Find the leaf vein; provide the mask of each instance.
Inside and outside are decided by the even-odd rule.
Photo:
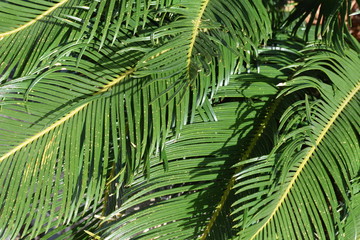
[[[7,158],[20,150],[29,144],[35,141],[49,132],[64,123],[75,115],[87,106],[91,102],[88,102],[76,108],[62,118],[57,121],[48,127],[41,131],[35,135],[27,139],[23,142],[2,156],[0,158],[0,163]],[[106,85],[102,89],[95,93],[93,95],[97,95],[102,93],[108,91],[111,87],[120,82],[125,78],[134,72],[134,69],[130,69],[125,72]]]
[[[48,15],[55,10],[63,5],[70,0],[63,0],[53,6],[43,13],[37,16],[37,17],[23,25],[22,25],[19,27],[10,31],[4,32],[5,33],[0,33],[0,40],[4,37],[14,34],[32,25]]]
[[[251,240],[255,238],[266,226],[272,219],[275,215],[278,210],[287,197],[293,186],[295,182],[301,173],[307,163],[308,162],[320,143],[324,138],[326,134],[336,120],[337,118],[360,89],[360,81],[354,88],[344,99],[340,105],[329,120],[329,122],[328,122],[320,133],[318,137],[315,142],[315,145],[311,147],[309,151],[304,158],[298,169],[295,173],[290,182],[288,186],[282,195],[279,201],[272,212],[268,218],[264,223],[255,233],[250,239]]]

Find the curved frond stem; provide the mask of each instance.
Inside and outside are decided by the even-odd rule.
[[[78,113],[87,106],[88,106],[90,102],[87,102],[76,108],[62,118],[57,121],[38,133],[33,136],[32,137],[27,139],[23,142],[2,156],[0,158],[0,163],[10,156],[21,150],[29,144],[35,141],[43,136],[52,130],[61,125],[70,119]],[[93,93],[94,96],[104,92],[108,91],[111,87],[120,82],[125,78],[134,72],[135,68],[131,68],[120,75],[108,84],[103,87],[102,89],[97,92]]]
[[[196,39],[199,33],[199,28],[201,23],[201,19],[204,13],[206,8],[210,1],[211,0],[206,0],[202,2],[201,10],[200,8],[199,14],[192,24],[194,24],[192,33],[191,38],[190,46],[187,55],[187,66],[188,70],[190,68],[192,52],[196,41]]]
[[[0,40],[4,37],[14,34],[30,26],[47,16],[52,12],[54,11],[69,1],[70,0],[62,0],[46,11],[39,15],[37,17],[23,25],[22,25],[17,28],[10,31],[4,32],[5,33],[0,33]]]
[[[108,84],[104,86],[101,90],[95,93],[94,95],[102,93],[108,91],[110,88],[119,83],[126,77],[133,73],[135,70],[135,68],[132,68],[126,71],[122,74],[116,78]]]
[[[347,96],[343,100],[341,104],[333,114],[328,123],[324,127],[317,138],[314,145],[310,148],[308,153],[305,156],[298,168],[296,172],[290,181],[288,186],[283,193],[273,211],[269,215],[268,219],[264,223],[255,233],[249,240],[253,240],[270,222],[274,217],[277,212],[287,197],[293,186],[295,182],[319,145],[324,138],[328,131],[341,113],[346,107],[352,99],[353,99],[360,89],[360,81]]]
[[[249,158],[257,143],[267,126],[269,122],[272,118],[282,98],[280,97],[274,100],[273,99],[273,104],[267,108],[263,119],[256,129],[250,142],[246,150],[243,154],[240,160],[241,161],[245,160]],[[208,234],[210,233],[211,229],[224,206],[232,189],[233,189],[235,182],[235,175],[241,171],[244,165],[240,165],[240,166],[236,168],[235,173],[229,181],[220,201],[216,207],[214,212],[211,217],[205,229],[203,234],[200,239],[205,240]]]

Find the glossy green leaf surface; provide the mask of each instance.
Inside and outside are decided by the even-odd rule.
[[[322,1],[194,0],[13,0],[0,3],[0,239],[281,239],[357,239],[359,235],[359,92],[359,45],[346,29],[351,1],[331,1],[330,5]]]

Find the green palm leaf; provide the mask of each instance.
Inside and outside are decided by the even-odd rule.
[[[129,29],[135,33],[139,25],[145,28],[146,20],[151,11],[154,16],[156,9],[170,4],[169,1],[154,2],[150,1],[122,1],[118,0],[94,1],[67,0],[51,1],[45,1],[45,0],[33,2],[18,0],[16,1],[1,1],[0,6],[0,63],[0,75],[1,73],[0,83],[10,79],[15,78],[29,74],[39,67],[39,58],[50,49],[76,41],[87,39],[89,43],[94,37],[102,40],[98,47],[101,48],[111,33],[113,43],[118,40],[124,28]],[[22,44],[24,39],[26,39],[26,44]]]
[[[56,16],[72,16],[75,14],[84,13],[84,10],[76,8],[76,3],[73,1],[64,0],[56,2],[52,1],[39,1],[35,3],[27,1],[2,1],[0,4],[0,30],[0,60],[2,63],[0,67],[0,72],[1,76],[0,83],[8,79],[20,77],[22,73],[26,74],[38,66],[38,59],[45,49],[51,49],[63,43],[67,40],[73,40],[74,38],[71,33],[73,27],[77,28],[81,25],[75,21],[72,25],[65,24],[61,21],[56,19]],[[23,43],[23,39],[26,39],[26,44]]]
[[[360,62],[358,52],[345,49],[340,56],[330,51],[310,49],[301,52],[304,43],[296,38],[278,34],[284,15],[281,11],[282,1],[194,0],[51,0],[29,1],[0,1],[0,185],[0,238],[85,239],[89,237],[111,239],[196,239],[270,238],[295,239],[357,238],[359,203],[359,81],[356,69]],[[349,41],[354,49],[360,49],[345,30],[349,1],[339,1],[331,5],[301,1],[285,23],[284,33],[293,29],[294,36],[308,13],[313,16],[317,8],[323,21],[311,29],[325,37],[324,44],[344,50]],[[274,40],[267,40],[274,30]],[[304,36],[310,36],[307,28]]]
[[[218,119],[218,122],[202,122],[199,114],[195,119],[195,123],[185,126],[181,132],[181,136],[177,139],[170,139],[166,145],[166,154],[170,170],[164,172],[157,156],[152,160],[150,180],[146,180],[142,174],[136,176],[135,181],[127,186],[122,193],[122,205],[114,212],[104,219],[104,224],[95,234],[105,239],[124,239],[136,237],[149,239],[153,238],[166,239],[174,237],[185,239],[194,239],[204,230],[207,220],[211,215],[217,204],[217,200],[221,198],[221,190],[233,172],[232,165],[237,162],[238,149],[236,145],[241,135],[247,135],[251,128],[250,121],[263,106],[264,102],[254,103],[250,110],[246,103],[222,103],[213,109]],[[220,218],[227,222],[228,227],[217,226],[217,230],[223,234],[232,236],[231,219],[224,216]],[[246,126],[243,131],[237,131],[238,126]],[[237,122],[235,116],[240,117],[243,121]]]
[[[181,101],[177,98],[168,99],[174,94],[171,90],[164,94],[150,105],[151,101],[172,83],[156,82],[149,84],[146,78],[131,78],[137,63],[144,53],[140,51],[117,51],[125,49],[120,46],[95,51],[101,42],[97,42],[73,44],[56,49],[56,53],[43,58],[43,62],[48,64],[45,70],[39,69],[33,74],[9,81],[0,87],[1,107],[1,136],[0,156],[1,182],[5,188],[0,192],[0,199],[3,204],[0,216],[1,225],[7,227],[1,236],[13,236],[25,225],[24,233],[35,217],[37,222],[32,231],[32,237],[45,221],[47,214],[53,217],[58,216],[57,224],[70,221],[77,215],[83,205],[85,210],[92,206],[95,210],[102,201],[108,180],[116,177],[115,183],[123,184],[133,178],[133,173],[141,169],[146,172],[149,157],[155,151],[161,151],[164,138],[172,131],[172,127],[184,124],[188,107],[185,103],[189,101],[190,91]],[[61,211],[56,209],[55,201],[61,201]],[[80,62],[77,58],[80,54],[84,57]],[[15,176],[18,181],[10,181]],[[108,44],[113,36],[109,35]],[[124,38],[128,36],[122,32]],[[165,102],[169,103],[164,107]]]
[[[269,27],[266,20],[267,16],[265,9],[261,5],[259,1],[226,1],[199,0],[195,1],[180,1],[162,11],[176,20],[166,24],[155,31],[148,37],[154,42],[158,41],[162,46],[144,56],[143,60],[138,64],[139,69],[136,73],[140,76],[145,76],[161,72],[163,76],[175,76],[181,81],[191,85],[196,78],[203,80],[206,79],[206,75],[211,74],[211,69],[207,66],[213,63],[218,63],[232,54],[228,50],[224,50],[224,47],[233,51],[239,59],[240,63],[245,60],[249,63],[250,56],[248,52],[257,48],[264,40],[268,38],[269,31]],[[229,11],[228,16],[220,13],[225,11]],[[221,66],[214,71],[221,71]],[[171,64],[163,64],[168,60]],[[256,29],[249,26],[257,26]],[[220,82],[223,78],[218,79]]]
[[[17,56],[17,60],[9,59],[12,65],[4,65],[6,71],[2,78],[7,78],[12,70],[19,71],[13,76],[22,75],[1,85],[1,142],[5,142],[0,147],[0,169],[3,174],[0,179],[4,187],[0,194],[0,199],[3,204],[0,216],[1,225],[6,226],[1,235],[13,238],[20,230],[32,237],[39,233],[48,218],[57,218],[55,226],[75,219],[79,211],[86,211],[90,206],[95,210],[100,205],[108,205],[107,200],[103,201],[105,192],[116,191],[126,183],[131,182],[136,172],[143,171],[147,176],[150,172],[149,157],[155,152],[160,152],[163,156],[163,146],[168,136],[179,132],[181,126],[187,122],[188,113],[192,114],[198,105],[207,103],[205,112],[210,112],[208,101],[204,98],[208,93],[209,86],[200,81],[197,84],[201,90],[197,92],[184,85],[182,94],[178,96],[176,87],[179,82],[177,77],[168,77],[167,73],[153,74],[164,79],[151,80],[143,72],[142,59],[148,59],[146,54],[153,46],[142,40],[153,27],[151,26],[141,35],[132,38],[129,30],[121,31],[114,25],[101,35],[101,39],[93,38],[71,41],[72,38],[63,39],[67,44],[54,43],[40,48],[48,48],[45,52],[32,51],[38,56],[28,57],[33,63],[24,63],[27,69],[22,71],[20,63],[23,56],[10,53],[6,56]],[[1,49],[5,52],[12,40],[34,31],[34,27],[44,29],[63,31],[70,30],[54,24],[41,22],[34,11],[34,18],[39,20],[30,24],[14,33],[3,37]],[[237,58],[228,48],[223,48],[224,58],[220,66],[230,63],[224,71],[219,72],[213,71],[221,78],[219,82],[231,73],[238,63]],[[187,48],[193,49],[200,29],[190,27],[192,40],[187,41]],[[125,46],[120,41],[111,47],[111,43],[115,36],[120,40],[128,40]],[[56,5],[61,10],[70,11],[77,7],[71,2],[72,6],[62,9],[60,4]],[[186,55],[188,64],[194,57],[189,50]],[[54,13],[58,10],[54,8],[40,16],[44,19],[46,14]],[[114,190],[106,183],[110,180],[117,186]],[[210,84],[215,90],[219,84],[215,81]],[[56,200],[61,202],[60,211],[55,204]],[[132,21],[132,29],[136,28],[137,23]],[[171,24],[175,25],[181,21],[177,19]],[[36,225],[30,228],[32,221],[36,221]],[[200,25],[202,14],[197,16]],[[52,225],[47,225],[45,231],[49,230]],[[162,157],[166,164],[167,157]],[[93,25],[97,24],[96,16]],[[83,18],[88,14],[85,10]],[[64,34],[51,35],[57,37]],[[9,181],[15,177],[17,181]],[[90,35],[97,31],[91,30]],[[45,33],[41,37],[48,37]],[[21,53],[26,54],[29,49]],[[101,47],[105,43],[107,47]]]
[[[238,174],[237,193],[239,200],[234,204],[240,229],[239,235],[240,239],[291,238],[320,239],[342,237],[349,239],[357,239],[356,235],[345,236],[344,228],[348,219],[354,218],[352,210],[358,203],[352,201],[358,182],[358,176],[360,164],[358,156],[359,150],[359,126],[357,120],[359,116],[359,105],[358,96],[360,85],[358,77],[355,73],[359,62],[358,54],[352,51],[346,52],[346,57],[340,57],[334,53],[325,51],[320,54],[312,54],[297,73],[295,78],[286,84],[291,87],[285,92],[290,93],[300,89],[313,88],[318,90],[322,98],[318,100],[301,100],[286,112],[282,120],[282,133],[279,137],[279,144],[267,158],[251,160],[256,164]],[[320,78],[326,78],[329,83],[324,83],[309,75],[315,71]],[[257,184],[250,185],[255,179]],[[300,128],[298,119],[302,121]]]
[[[12,35],[25,29],[45,18],[50,14],[65,5],[70,0],[62,0],[57,2],[39,1],[37,3],[20,1],[10,3],[3,1],[0,3],[1,9],[1,18],[4,19],[1,23],[0,28],[1,33],[0,38]],[[12,21],[5,21],[6,18]]]
[[[167,239],[171,237],[186,238],[195,238],[211,232],[211,237],[216,239],[230,237],[234,235],[229,209],[232,197],[228,194],[223,199],[229,183],[235,170],[231,166],[238,161],[239,152],[246,151],[237,146],[241,140],[243,147],[248,147],[247,141],[251,140],[253,148],[259,139],[258,134],[265,130],[261,127],[251,132],[252,124],[250,119],[256,116],[263,110],[266,114],[273,105],[271,100],[269,106],[265,106],[265,102],[256,100],[251,104],[242,101],[243,97],[256,98],[255,90],[260,82],[254,82],[255,77],[248,77],[252,80],[235,76],[231,78],[229,86],[234,86],[241,81],[246,84],[249,91],[241,92],[227,86],[219,87],[220,94],[215,94],[214,99],[226,97],[222,93],[228,94],[240,102],[228,103],[220,103],[206,115],[199,108],[199,114],[193,119],[194,123],[184,127],[179,138],[169,139],[162,154],[152,159],[150,179],[146,181],[143,174],[136,175],[134,182],[126,186],[121,191],[117,209],[106,217],[103,224],[96,231],[88,232],[91,236],[109,239],[123,239],[135,237],[142,238],[154,238]],[[263,88],[270,98],[278,91],[270,83],[278,83],[278,80],[264,78]],[[158,160],[165,157],[168,162],[168,172],[162,173],[163,167]],[[206,122],[214,117],[218,118],[218,122]],[[265,126],[273,126],[269,122],[270,116],[266,120]],[[263,53],[265,55],[272,50],[268,50]],[[269,70],[274,75],[275,69]],[[253,150],[247,149],[248,154]],[[220,208],[218,202],[222,202]],[[214,184],[213,178],[217,179]]]
[[[304,28],[304,21],[307,20],[304,33],[304,39],[324,40],[328,45],[332,45],[337,50],[342,51],[347,44],[347,41],[351,43],[354,48],[358,48],[358,44],[356,43],[347,29],[351,24],[349,16],[351,13],[352,0],[346,0],[339,1],[317,0],[315,1],[310,0],[296,1],[294,9],[284,23],[286,27],[294,23],[293,32],[294,33]]]
[[[33,235],[44,222],[47,214],[53,219],[56,208],[55,202],[61,200],[61,211],[56,211],[60,217],[57,222],[67,221],[75,216],[83,202],[87,209],[93,201],[97,202],[101,200],[105,185],[109,164],[110,130],[110,122],[109,118],[111,102],[103,92],[107,92],[113,84],[129,77],[133,70],[124,68],[118,76],[102,76],[97,79],[90,73],[79,71],[82,75],[67,72],[55,71],[46,74],[31,90],[27,98],[27,102],[21,102],[18,98],[23,98],[30,84],[30,80],[37,80],[31,77],[24,81],[17,79],[1,88],[1,96],[6,99],[1,111],[1,141],[7,144],[2,144],[1,149],[0,167],[3,174],[0,181],[5,186],[1,192],[1,200],[3,204],[0,220],[2,226],[7,226],[3,236],[11,236],[19,230],[19,226],[25,224],[25,233],[32,219],[36,217],[37,225],[33,227]],[[68,71],[77,71],[73,66],[63,66]],[[76,77],[78,81],[72,84],[68,81]],[[68,59],[68,64],[72,61],[76,65],[76,58]],[[19,181],[9,181],[16,177]],[[126,167],[121,163],[121,168]],[[117,100],[113,96],[112,101]]]
[[[292,73],[292,70],[283,68],[284,66],[292,64],[299,56],[300,54],[297,50],[303,47],[302,43],[297,41],[286,39],[281,40],[273,40],[269,43],[273,46],[266,47],[261,50],[253,70],[260,73],[254,73],[237,76],[232,83],[227,86],[222,87],[215,96],[224,96],[233,97],[238,95],[251,99],[259,99],[268,101],[254,123],[254,128],[249,134],[249,136],[243,139],[244,143],[240,145],[241,149],[239,161],[244,163],[247,158],[255,156],[261,156],[268,153],[273,147],[274,137],[274,132],[277,128],[276,119],[276,115],[282,112],[284,107],[288,106],[293,100],[290,98],[284,103],[279,99],[272,98],[278,92],[276,85],[281,80],[286,81],[288,75]],[[235,201],[233,197],[233,190],[235,182],[235,177],[238,172],[242,170],[242,164],[235,169],[234,174],[229,180],[205,228],[201,235],[201,239],[215,239],[219,238],[218,233],[219,231],[216,225],[221,225],[223,220],[218,216],[225,215],[229,215],[228,211],[231,211],[231,203]]]

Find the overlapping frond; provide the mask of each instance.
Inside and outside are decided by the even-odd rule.
[[[322,40],[333,47],[340,52],[344,49],[347,44],[346,41],[354,41],[348,30],[348,28],[351,24],[349,15],[351,14],[351,6],[353,1],[349,0],[343,0],[339,1],[331,0],[318,0],[314,1],[310,0],[306,0],[302,1],[295,1],[296,3],[294,9],[285,22],[285,26],[288,26],[294,22],[293,30],[293,34],[305,27],[304,37],[307,41],[309,39]],[[358,47],[357,43],[352,43],[353,47]]]
[[[161,54],[153,56],[145,53],[158,46],[151,45],[151,41],[145,41],[156,26],[150,25],[147,30],[137,36],[130,36],[140,23],[137,17],[127,17],[126,24],[132,28],[122,30],[115,24],[109,28],[109,21],[104,22],[100,35],[96,29],[106,11],[111,11],[106,7],[113,2],[90,2],[89,7],[78,7],[79,2],[63,1],[39,15],[31,8],[37,8],[35,3],[30,3],[29,10],[32,14],[27,25],[26,20],[18,30],[6,35],[1,41],[1,49],[4,53],[2,78],[7,80],[1,86],[1,135],[0,163],[2,175],[1,182],[4,187],[0,194],[3,205],[0,216],[2,237],[14,237],[21,230],[23,235],[32,237],[42,231],[47,219],[57,218],[54,224],[46,226],[46,230],[61,223],[70,222],[81,211],[85,211],[91,206],[95,210],[100,204],[107,205],[106,195],[117,191],[126,183],[131,181],[137,171],[149,174],[149,158],[154,152],[163,155],[163,146],[168,136],[178,132],[193,114],[197,105],[210,106],[207,98],[209,88],[214,92],[217,87],[224,84],[239,63],[233,49],[225,44],[215,45],[208,35],[203,39],[218,49],[222,48],[223,58],[219,58],[209,67],[214,69],[211,78],[192,83],[193,90],[177,76],[169,78],[168,71],[144,75],[144,59],[150,60],[152,68],[157,69],[156,64],[160,55],[166,54],[167,40],[157,51]],[[203,14],[209,14],[208,1],[199,3],[198,9],[188,2],[182,3],[198,14],[173,11],[177,7],[171,6],[172,13],[179,15],[169,26],[177,33],[169,35],[184,38],[187,34],[180,34],[177,24],[188,33],[189,40],[178,42],[186,48],[184,64],[180,67],[188,80],[199,46],[199,37],[206,34],[200,31],[204,28]],[[234,36],[228,40],[225,32],[217,31],[225,43],[238,44]],[[222,27],[229,26],[236,20],[238,28],[244,22],[231,18],[232,22],[223,22]],[[195,26],[184,25],[181,15],[185,15],[189,24],[195,19]],[[27,36],[28,45],[21,46],[22,36]],[[213,25],[219,14],[212,13]],[[170,2],[160,2],[153,6],[159,7]],[[82,24],[69,24],[68,19]],[[84,33],[90,34],[87,38],[80,38]],[[176,41],[170,40],[174,50]],[[212,59],[212,51],[205,56]],[[194,71],[191,78],[195,78],[198,72]],[[205,48],[200,51],[203,59]],[[53,203],[60,201],[60,208]],[[109,179],[113,185],[105,185]],[[41,40],[50,36],[55,39]],[[258,42],[251,47],[260,43],[261,39],[254,39]],[[10,7],[15,7],[10,3],[5,3]],[[260,16],[252,16],[260,21]],[[32,44],[36,44],[36,49],[32,49]],[[17,181],[9,181],[16,176]],[[214,66],[224,68],[220,71]],[[166,164],[167,158],[161,157]],[[24,5],[18,6],[24,11]],[[9,10],[3,14],[12,14]],[[69,17],[82,15],[78,18]],[[179,84],[181,91],[178,95]],[[32,226],[34,220],[37,224]]]
[[[263,106],[265,102],[257,102],[251,107],[246,102],[231,102],[217,105],[213,110],[219,120],[215,122],[202,122],[200,114],[195,117],[195,123],[186,126],[182,129],[180,138],[168,140],[164,154],[168,160],[168,171],[164,172],[164,168],[159,162],[159,157],[152,158],[151,178],[147,181],[141,173],[135,177],[135,181],[124,188],[119,208],[104,219],[104,223],[95,234],[105,239],[126,239],[130,238],[159,239],[177,238],[182,239],[194,239],[198,237],[206,225],[207,220],[211,215],[216,206],[217,202],[221,197],[221,191],[234,170],[230,167],[238,161],[237,157],[239,150],[236,146],[241,136],[248,134],[251,128],[251,123],[253,119]],[[223,215],[221,219],[224,226],[220,224],[216,226],[220,235],[232,236],[231,219]]]
[[[294,62],[299,56],[297,50],[302,48],[301,42],[293,41],[288,41],[285,39],[280,41],[274,40],[270,42],[271,46],[261,49],[258,58],[253,67],[254,73],[245,74],[234,77],[233,81],[227,86],[222,87],[215,96],[230,97],[237,97],[241,96],[255,101],[261,100],[266,102],[263,110],[259,113],[253,126],[253,130],[249,132],[248,136],[243,136],[242,143],[238,145],[241,150],[237,161],[242,162],[251,157],[267,154],[271,151],[274,143],[274,132],[277,128],[276,120],[276,116],[284,110],[280,110],[289,105],[292,100],[282,103],[282,99],[274,99],[274,95],[278,92],[277,84],[281,81],[286,81],[287,75],[291,70],[281,68]],[[240,166],[235,168],[234,174],[227,183],[226,187],[223,191],[218,203],[200,236],[203,239],[217,239],[219,230],[216,226],[221,224],[223,220],[220,216],[229,214],[228,212],[234,199],[233,194],[233,190],[235,182],[235,175],[243,168]]]
[[[238,174],[236,187],[239,200],[234,204],[235,210],[233,214],[238,215],[239,239],[283,238],[323,239],[339,237],[349,239],[356,239],[359,235],[346,235],[345,227],[347,221],[354,222],[353,209],[358,203],[354,202],[357,190],[360,165],[359,154],[359,96],[360,84],[356,69],[360,62],[358,54],[353,51],[347,51],[345,57],[341,57],[335,53],[326,51],[319,53],[315,51],[309,57],[305,63],[297,73],[295,78],[285,85],[291,86],[286,90],[288,94],[301,89],[315,88],[320,93],[321,99],[307,98],[296,103],[285,113],[281,122],[281,132],[278,145],[268,157],[250,160],[253,164]]]
[[[39,1],[35,2],[31,1],[2,1],[0,4],[0,58],[0,83],[12,78],[20,77],[22,73],[27,73],[38,65],[38,59],[47,49],[51,49],[69,40],[75,39],[71,31],[74,25],[75,28],[80,26],[79,22],[71,25],[62,23],[56,16],[69,16],[80,15],[84,13],[84,9],[76,8],[78,2],[74,1],[63,0],[59,1]]]
[[[174,18],[175,20],[161,27],[149,36],[152,41],[161,43],[162,46],[144,56],[143,60],[138,66],[140,70],[136,73],[140,76],[156,74],[160,72],[163,77],[175,76],[181,83],[188,85],[193,85],[196,79],[207,84],[206,76],[215,76],[219,73],[223,73],[222,61],[226,61],[231,60],[229,64],[236,66],[244,61],[250,62],[250,58],[251,52],[255,51],[262,42],[268,38],[270,31],[270,27],[267,20],[267,14],[260,1],[227,1],[199,0],[193,1],[187,0],[185,1],[176,2],[171,6],[161,11],[170,18]],[[211,81],[223,81],[226,74],[217,78]],[[232,72],[236,69],[229,68]],[[228,14],[223,14],[223,12],[228,12]],[[216,68],[211,67],[213,64]],[[216,63],[220,63],[218,67]],[[210,82],[209,86],[213,86]]]
[[[44,222],[48,214],[50,219],[54,218],[56,213],[58,223],[69,220],[76,215],[80,206],[84,204],[88,207],[93,201],[97,202],[101,200],[105,186],[110,160],[110,141],[117,141],[110,138],[110,124],[115,124],[115,117],[109,118],[114,98],[104,96],[116,90],[120,86],[112,87],[113,83],[127,80],[133,71],[130,59],[125,63],[118,62],[118,72],[112,72],[100,65],[98,73],[92,73],[87,70],[88,66],[96,67],[96,61],[100,61],[103,53],[93,57],[94,62],[83,62],[76,68],[76,57],[68,57],[65,66],[54,67],[43,74],[41,78],[37,75],[11,81],[1,87],[0,94],[2,99],[1,114],[1,155],[0,159],[1,177],[1,183],[4,187],[0,192],[2,205],[0,221],[2,226],[1,235],[5,237],[14,236],[22,225],[26,225],[22,231],[26,232],[34,218],[38,225],[32,227],[33,235]],[[32,82],[37,82],[34,86],[30,86]],[[61,202],[59,207],[54,203]],[[61,207],[60,211],[55,209]]]
[[[143,29],[148,22],[147,16],[154,15],[158,8],[165,7],[171,4],[173,1],[159,1],[139,0],[135,1],[125,0],[106,0],[102,1],[70,0],[49,1],[45,0],[37,1],[27,1],[18,0],[14,1],[0,1],[0,83],[15,78],[28,74],[39,66],[39,60],[44,52],[59,46],[68,44],[70,42],[87,40],[89,43],[94,37],[101,40],[101,42],[98,47],[101,48],[111,35],[112,39],[110,44],[118,41],[121,36],[120,32],[125,29],[130,30],[134,34],[140,26]]]
[[[48,65],[44,68],[35,69],[32,74],[9,81],[0,87],[1,108],[0,123],[0,153],[1,183],[4,187],[0,192],[2,207],[0,217],[2,236],[14,236],[23,225],[22,233],[26,234],[32,221],[37,221],[37,225],[32,227],[30,236],[34,235],[46,219],[57,216],[57,223],[66,222],[76,217],[82,206],[86,211],[91,205],[96,209],[103,200],[107,181],[111,179],[120,186],[132,180],[134,172],[142,170],[147,174],[148,159],[155,151],[161,151],[165,139],[175,128],[179,129],[186,121],[190,91],[181,99],[172,97],[174,90],[170,90],[158,97],[172,83],[161,81],[149,83],[148,78],[132,78],[137,62],[143,56],[144,52],[129,49],[125,51],[121,44],[95,51],[102,42],[94,41],[90,43],[72,43],[60,48],[56,48],[56,53],[44,56],[42,61]],[[146,46],[136,43],[131,47],[146,49]],[[61,202],[59,210],[55,204],[57,200]],[[112,40],[110,34],[107,44]],[[77,59],[81,53],[82,60]],[[18,181],[10,181],[16,177]],[[123,38],[127,34],[122,32]]]
[[[42,1],[32,2],[24,1],[10,2],[2,1],[0,4],[1,9],[0,13],[0,17],[2,21],[0,25],[0,38],[12,35],[40,21],[45,18],[52,13],[68,2],[70,0],[62,0],[57,2]]]
[[[276,34],[277,40],[266,41],[283,19],[283,13],[269,15],[268,10],[281,9],[283,1],[240,0],[51,0],[28,1],[0,1],[0,186],[0,238],[84,239],[88,237],[110,239],[233,239],[238,234],[240,239],[316,239],[357,237],[359,202],[359,81],[356,67],[360,65],[358,53],[347,49],[340,56],[330,51],[307,50],[306,58],[298,51],[303,48],[303,41]],[[345,48],[346,22],[350,1],[343,0],[330,5],[322,1],[300,1],[284,26],[295,24],[294,35],[307,15],[320,17],[314,30],[339,50]],[[280,98],[274,97],[283,88]]]
[[[199,108],[199,114],[194,119],[194,123],[184,127],[179,138],[169,140],[160,158],[166,158],[169,164],[167,173],[160,173],[163,166],[159,164],[157,158],[150,169],[151,177],[147,182],[141,174],[124,189],[124,196],[116,211],[110,214],[104,219],[104,224],[92,235],[106,239],[146,238],[167,239],[172,238],[189,239],[196,238],[225,239],[231,238],[236,235],[233,229],[233,220],[230,216],[231,210],[231,204],[234,200],[232,190],[234,182],[233,175],[237,170],[231,166],[239,161],[260,153],[270,151],[272,140],[262,136],[268,134],[265,128],[271,129],[274,124],[274,113],[279,102],[272,102],[272,98],[278,91],[276,84],[286,79],[286,75],[279,70],[280,67],[293,62],[298,57],[297,52],[285,47],[284,40],[281,45],[275,41],[273,47],[262,50],[257,63],[254,67],[256,72],[259,68],[267,77],[258,74],[234,75],[230,77],[228,85],[219,87],[212,100],[217,104],[212,110],[203,112]],[[271,56],[282,54],[284,50],[283,59],[271,59]],[[221,102],[230,98],[235,102],[225,103]],[[218,122],[209,122],[215,115]],[[244,99],[252,99],[250,103]],[[261,88],[263,93],[258,94]]]

